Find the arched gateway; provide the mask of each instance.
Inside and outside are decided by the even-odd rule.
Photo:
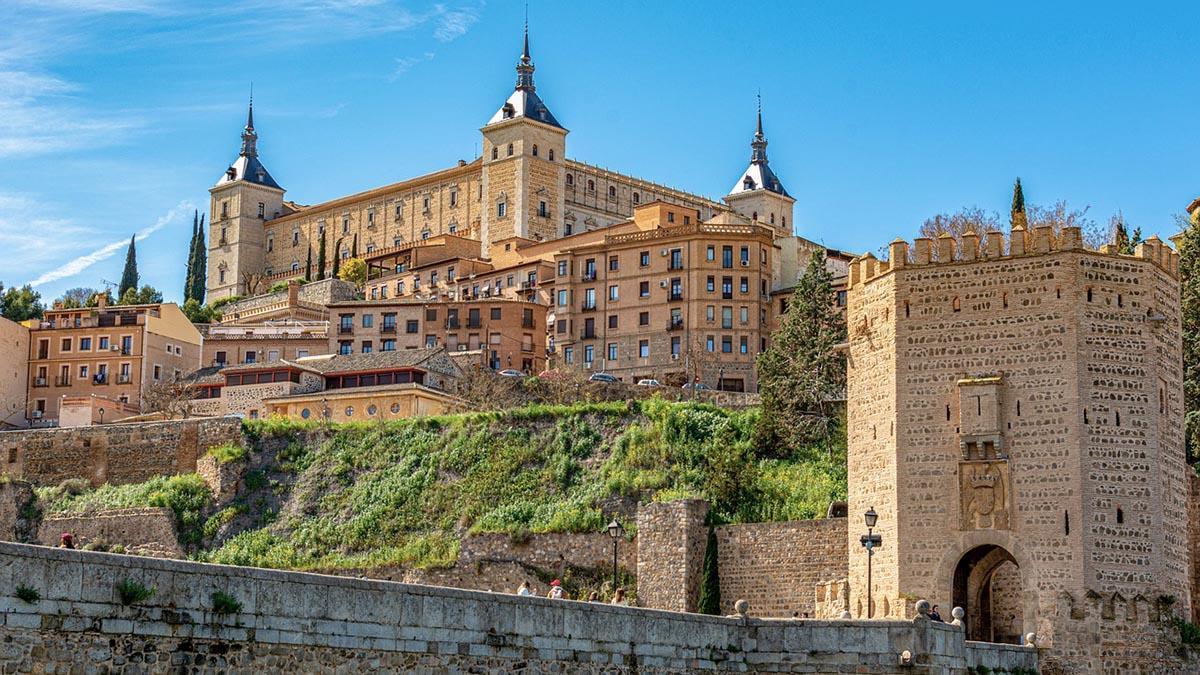
[[[1019,644],[1024,623],[1020,574],[1016,560],[1010,552],[999,546],[989,544],[978,546],[966,552],[959,561],[954,571],[952,595],[954,606],[964,608],[968,639]]]

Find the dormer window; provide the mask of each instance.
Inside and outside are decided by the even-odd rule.
[[[515,110],[514,106],[510,103],[506,102],[502,108],[502,119],[512,119],[515,115]]]
[[[231,181],[236,180],[236,169],[232,166],[227,169],[226,173],[227,179]]]
[[[750,176],[746,176],[743,181],[743,188],[746,190],[754,190],[756,186],[755,181]]]

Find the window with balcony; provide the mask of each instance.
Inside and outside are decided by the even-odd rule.
[[[132,354],[132,348],[133,340],[132,336],[122,336],[120,350],[122,355],[128,355]]]
[[[682,250],[677,248],[670,250],[670,259],[669,270],[679,270],[683,269]]]
[[[594,280],[596,277],[596,263],[594,258],[590,258],[585,261],[583,274],[582,277],[584,281]]]
[[[396,313],[386,313],[382,315],[382,327],[381,325],[382,332],[388,333],[392,333],[396,332]]]
[[[594,288],[589,288],[584,291],[585,296],[582,307],[583,311],[590,311],[596,309],[596,292]]]
[[[682,291],[681,278],[678,277],[670,279],[670,286],[669,301],[677,301],[682,300]]]
[[[339,334],[349,334],[353,332],[353,326],[354,314],[340,314],[339,319],[338,330]]]

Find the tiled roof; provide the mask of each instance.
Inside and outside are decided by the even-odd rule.
[[[364,354],[358,354],[305,357],[294,362],[295,364],[325,375],[348,372],[355,372],[417,367],[440,352],[442,348],[423,348],[388,351],[377,351]]]

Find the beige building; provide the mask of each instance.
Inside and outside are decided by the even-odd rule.
[[[329,353],[328,344],[328,321],[300,321],[285,319],[254,324],[217,324],[201,327],[204,338],[201,363],[208,367],[219,367],[238,364],[249,364],[301,358]]]
[[[1156,650],[1154,617],[1161,611],[1189,616],[1188,486],[1191,476],[1184,457],[1178,255],[1153,237],[1130,256],[1084,250],[1078,228],[1066,228],[1056,237],[1049,228],[1014,228],[1007,249],[1001,232],[961,238],[892,243],[888,263],[867,255],[851,265],[849,283],[849,512],[855,517],[874,507],[883,541],[873,557],[872,604],[866,596],[867,558],[859,541],[863,526],[849,530],[851,609],[854,616],[909,617],[914,599],[965,608],[968,638],[1015,642],[1028,633],[1054,658],[1069,661],[1088,673],[1145,671]],[[1160,598],[1175,598],[1165,610]]]
[[[30,332],[28,326],[0,317],[0,429],[25,427],[29,425],[27,363],[28,363]]]
[[[414,383],[389,386],[366,387],[339,390],[269,399],[265,403],[269,416],[297,419],[321,419],[332,422],[371,421],[441,415],[450,411],[455,401],[453,396],[441,390]]]
[[[106,307],[102,299],[99,307],[49,310],[30,332],[28,356],[28,418],[35,425],[53,426],[58,423],[60,401],[65,397],[88,397],[93,394],[138,406],[147,387],[179,377],[196,369],[200,362],[201,335],[177,306],[171,303]]]

